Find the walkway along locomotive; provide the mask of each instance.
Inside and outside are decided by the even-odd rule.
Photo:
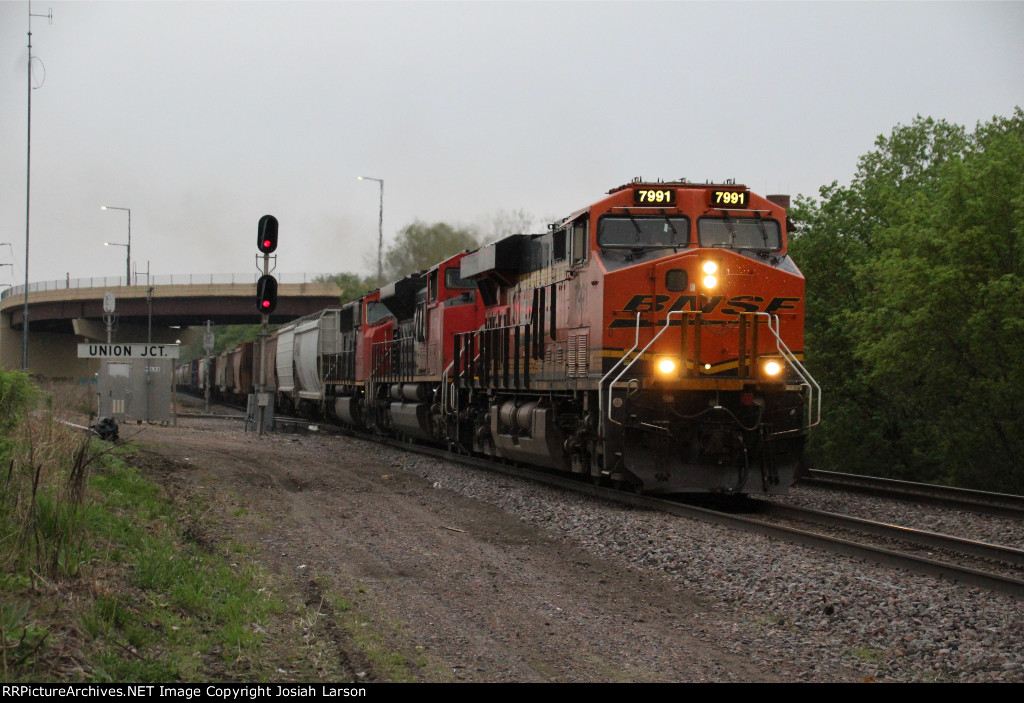
[[[550,226],[545,234],[513,235],[471,252],[459,253],[426,271],[400,279],[345,305],[292,323],[277,332],[275,372],[278,406],[332,416],[344,424],[385,434],[447,445],[452,449],[571,472],[649,492],[784,493],[796,481],[807,431],[820,419],[820,391],[803,367],[804,278],[787,253],[786,208],[737,184],[637,181],[611,190],[606,198]]]

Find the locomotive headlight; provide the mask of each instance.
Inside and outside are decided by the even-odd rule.
[[[719,267],[717,262],[713,260],[706,260],[701,265],[701,269],[704,274],[703,283],[705,288],[714,288],[717,284],[717,275]]]
[[[668,375],[675,373],[677,366],[676,361],[669,357],[663,357],[657,361],[656,367],[661,374]]]
[[[774,378],[779,376],[781,373],[783,368],[781,363],[775,360],[767,360],[763,365],[763,370],[766,376]]]

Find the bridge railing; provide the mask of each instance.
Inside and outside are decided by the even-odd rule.
[[[172,285],[235,284],[255,284],[261,274],[255,273],[235,273],[213,274],[201,273],[154,275],[141,274],[133,277],[132,286],[141,287]],[[69,278],[28,284],[28,292],[84,288],[110,288],[128,285],[126,277],[108,276],[98,276],[85,278]],[[280,284],[295,284],[312,283],[321,280],[329,280],[330,274],[302,273],[274,274]],[[25,288],[24,284],[8,288],[0,292],[0,299],[20,295]]]

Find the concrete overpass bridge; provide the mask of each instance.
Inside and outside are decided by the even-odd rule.
[[[103,317],[103,299],[106,292],[112,292],[116,300],[116,321],[112,341],[117,343],[146,342],[150,334],[153,342],[190,344],[202,334],[206,321],[211,320],[215,325],[258,324],[261,318],[256,308],[256,281],[260,274],[189,274],[151,277],[150,284],[130,286],[124,277],[95,277],[29,284],[28,295],[29,344],[28,367],[30,372],[49,378],[69,379],[84,382],[92,377],[97,362],[77,358],[77,343],[91,341],[107,341],[107,332]],[[276,274],[279,284],[277,308],[270,318],[272,323],[285,322],[339,303],[340,290],[335,284],[314,281],[315,275],[303,274]],[[0,293],[0,365],[7,369],[21,369],[23,341],[25,295],[24,286],[16,286]]]

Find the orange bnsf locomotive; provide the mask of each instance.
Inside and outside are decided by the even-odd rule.
[[[467,450],[580,474],[649,492],[785,493],[796,479],[807,430],[820,416],[820,392],[801,364],[803,346],[804,278],[787,253],[786,209],[740,186],[638,181],[611,190],[606,198],[553,225],[547,234],[510,236],[467,255],[461,262],[461,277],[475,281],[486,310],[482,329],[457,333],[442,409],[449,441]]]

